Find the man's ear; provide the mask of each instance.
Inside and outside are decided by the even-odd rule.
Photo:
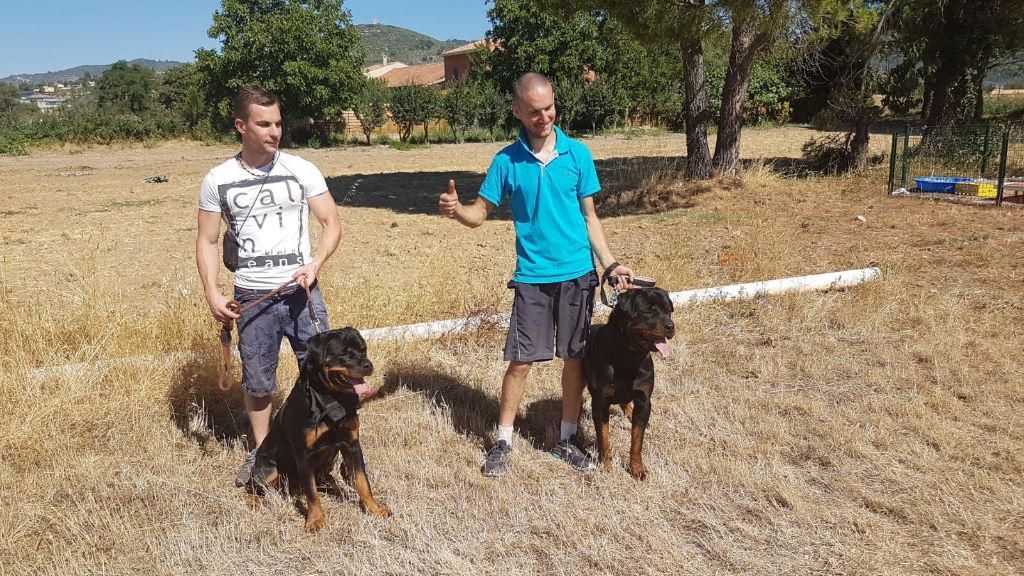
[[[241,134],[245,134],[245,121],[240,118],[234,118],[234,125],[237,131]]]

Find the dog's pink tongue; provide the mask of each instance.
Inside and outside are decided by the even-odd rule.
[[[353,390],[360,396],[364,396],[370,393],[370,387],[366,384],[364,379],[360,378],[358,379],[353,379],[350,381],[352,385]]]
[[[670,355],[670,351],[667,345],[667,341],[661,340],[663,341],[656,342],[655,345],[656,350],[657,350],[662,358],[666,358]]]

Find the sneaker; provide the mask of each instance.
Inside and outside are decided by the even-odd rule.
[[[501,477],[508,474],[508,455],[511,451],[511,446],[504,440],[499,440],[493,444],[487,452],[481,471],[484,477]]]
[[[241,487],[246,485],[250,481],[251,474],[256,458],[256,449],[253,449],[247,454],[242,468],[238,472],[236,476],[235,483],[236,487]]]
[[[586,472],[595,469],[596,466],[591,455],[584,450],[578,447],[576,443],[576,436],[574,435],[568,439],[559,441],[551,451],[551,455],[556,458],[566,462],[574,469],[580,472]]]

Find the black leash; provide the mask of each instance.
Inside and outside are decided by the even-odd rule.
[[[619,291],[617,287],[620,276],[614,276],[610,273],[621,264],[614,262],[604,270],[601,278],[600,287],[601,302],[610,308],[614,308],[616,304]],[[631,281],[627,278],[628,285],[627,289],[636,288],[652,288],[656,286],[655,280],[647,277],[634,276]],[[610,301],[606,296],[604,287],[607,282],[611,287],[611,297]]]

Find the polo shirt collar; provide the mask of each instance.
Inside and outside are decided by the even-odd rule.
[[[556,124],[553,128],[556,135],[556,144],[554,149],[561,155],[569,153],[570,149],[568,137],[564,133]],[[519,134],[519,141],[528,153],[532,154],[526,135],[525,128],[520,127]]]

